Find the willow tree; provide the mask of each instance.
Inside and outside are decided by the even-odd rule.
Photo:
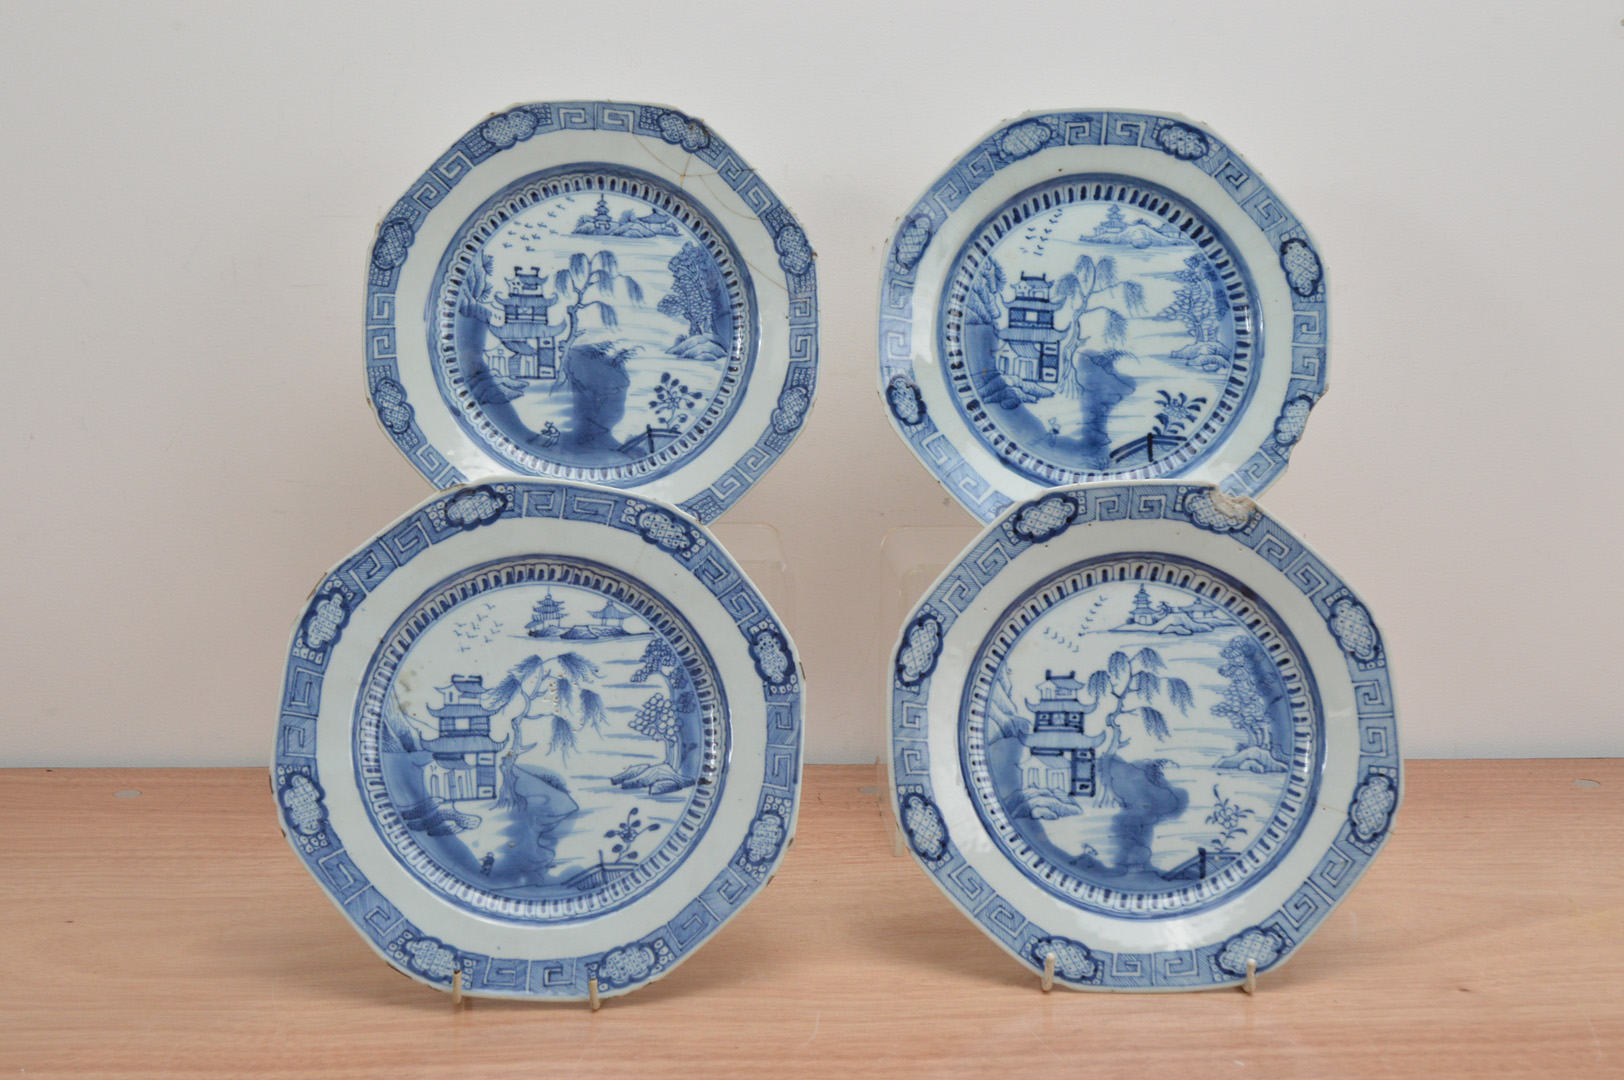
[[[1123,731],[1122,721],[1137,716],[1148,735],[1160,742],[1170,737],[1166,716],[1155,704],[1165,698],[1185,716],[1195,700],[1185,680],[1160,674],[1166,666],[1156,649],[1144,647],[1130,657],[1125,651],[1111,653],[1105,668],[1092,672],[1087,682],[1087,689],[1094,699],[1094,708],[1108,702],[1112,706],[1104,719],[1108,740],[1097,756],[1098,765],[1095,803],[1103,807],[1121,806],[1123,802],[1115,790],[1113,777],[1121,750],[1127,747],[1131,740]]]
[[[1062,344],[1063,352],[1075,352],[1089,339],[1082,333],[1086,317],[1096,313],[1104,313],[1103,337],[1108,345],[1120,347],[1126,343],[1129,316],[1145,314],[1144,290],[1136,281],[1118,279],[1116,259],[1108,255],[1096,261],[1085,253],[1077,258],[1072,271],[1056,280],[1052,296],[1064,310],[1072,311],[1071,321]],[[1105,304],[1106,299],[1113,299],[1119,306]]]
[[[618,317],[615,307],[607,301],[614,298],[618,287],[632,304],[641,304],[644,296],[641,286],[635,279],[620,272],[617,258],[610,250],[601,250],[590,257],[581,252],[570,255],[567,266],[556,271],[553,279],[556,290],[566,301],[567,332],[558,350],[566,357],[581,328],[581,318],[587,310],[595,308],[603,327],[610,329],[618,328]]]
[[[510,719],[512,742],[501,761],[498,806],[514,806],[516,798],[513,787],[515,759],[540,745],[539,741],[524,742],[523,726],[534,719],[551,723],[546,754],[558,754],[567,763],[568,754],[577,748],[577,734],[588,725],[601,732],[605,717],[600,696],[594,691],[577,686],[597,680],[598,666],[574,651],[550,658],[532,654],[513,666],[499,684],[487,690],[482,700],[485,708],[500,712],[516,700],[523,703],[517,714]]]

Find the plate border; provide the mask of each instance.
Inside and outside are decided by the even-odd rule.
[[[887,744],[892,809],[914,858],[965,915],[1021,963],[1041,974],[1047,952],[1057,955],[1055,981],[1077,989],[1150,991],[1207,989],[1244,983],[1248,958],[1260,973],[1283,963],[1352,889],[1386,841],[1402,798],[1402,767],[1386,645],[1362,600],[1300,539],[1248,499],[1228,498],[1217,488],[1168,480],[1084,485],[1050,491],[1013,507],[982,532],[923,596],[901,628],[889,665]],[[1260,572],[1282,576],[1311,602],[1344,655],[1356,705],[1360,759],[1352,798],[1333,842],[1288,900],[1271,913],[1219,941],[1200,946],[1152,952],[1112,952],[1043,928],[1003,897],[970,864],[951,838],[934,797],[926,708],[932,679],[946,633],[961,616],[977,611],[977,595],[1025,551],[1059,537],[1073,525],[1122,520],[1163,521],[1205,530],[1258,556]],[[951,750],[961,782],[956,744]],[[1316,680],[1335,674],[1315,671]]]
[[[447,990],[460,969],[463,991],[474,995],[565,1000],[587,1000],[589,979],[598,978],[600,995],[614,997],[667,974],[750,901],[773,875],[793,836],[798,811],[803,749],[804,681],[794,646],[779,619],[736,563],[703,527],[663,504],[630,492],[552,480],[511,477],[438,493],[383,530],[327,574],[309,596],[293,629],[284,673],[270,776],[281,830],[301,862],[373,949],[396,969],[421,982]],[[356,866],[330,821],[316,756],[318,719],[328,662],[353,610],[382,582],[433,546],[496,521],[517,519],[587,522],[632,533],[671,557],[709,591],[732,617],[759,676],[767,727],[761,792],[744,840],[717,876],[667,924],[619,947],[572,957],[493,956],[432,937],[411,923]]]
[[[493,464],[489,473],[467,477],[421,431],[414,412],[424,402],[411,403],[399,377],[396,348],[397,334],[421,332],[421,327],[397,324],[396,284],[421,224],[451,190],[490,158],[534,139],[562,131],[596,131],[659,139],[682,148],[707,165],[752,208],[772,242],[787,289],[788,349],[784,378],[766,428],[710,486],[677,504],[700,523],[717,519],[776,463],[799,433],[816,396],[818,357],[815,255],[799,222],[762,177],[703,121],[666,106],[605,101],[561,101],[520,104],[486,118],[455,141],[407,190],[379,222],[371,247],[365,300],[366,380],[368,398],[380,426],[405,457],[430,482],[440,489],[514,472],[469,440]],[[766,318],[764,290],[756,288],[758,318]],[[637,493],[641,485],[616,489]],[[426,407],[445,407],[438,399]]]
[[[915,271],[934,235],[968,197],[1008,167],[1046,149],[1070,147],[1135,147],[1158,151],[1176,165],[1196,169],[1215,182],[1257,226],[1279,257],[1293,309],[1290,343],[1291,372],[1281,409],[1270,436],[1217,485],[1231,495],[1260,495],[1286,467],[1312,409],[1327,389],[1327,286],[1318,247],[1303,224],[1249,163],[1204,125],[1173,113],[1095,109],[1033,112],[1001,124],[957,158],[904,213],[886,247],[881,279],[878,334],[879,390],[891,424],[917,458],[966,509],[985,524],[1019,501],[1007,493],[1007,480],[1020,475],[1007,468],[986,476],[969,463],[928,413],[914,370],[913,299],[918,284]],[[1101,483],[1133,483],[1138,479],[1131,470],[1120,479]],[[917,347],[935,353],[933,340]],[[1282,328],[1271,331],[1276,341],[1285,336]],[[1270,268],[1252,266],[1254,276]],[[1178,473],[1156,479],[1178,480]]]

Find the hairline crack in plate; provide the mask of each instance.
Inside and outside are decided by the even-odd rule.
[[[591,978],[606,997],[634,989],[671,971],[756,895],[775,870],[794,830],[799,794],[804,686],[788,633],[742,571],[706,530],[669,506],[626,492],[542,479],[510,477],[438,493],[337,565],[313,592],[293,632],[281,699],[271,778],[283,831],[307,869],[372,947],[400,972],[445,990],[459,970],[466,993],[523,998],[585,999]]]
[[[1401,764],[1386,647],[1364,604],[1311,549],[1253,503],[1205,485],[1147,481],[1059,488],[1012,508],[982,532],[926,593],[901,630],[888,679],[891,799],[913,855],[967,917],[1034,972],[1054,954],[1057,981],[1082,989],[1179,990],[1230,985],[1283,962],[1351,889],[1387,838],[1402,793]]]
[[[1249,164],[1206,127],[1175,115],[1133,111],[1033,112],[997,127],[958,158],[905,213],[887,247],[881,281],[878,388],[894,427],[917,457],[966,508],[984,522],[1043,489],[1083,482],[1175,478],[1217,484],[1234,494],[1257,496],[1283,471],[1313,407],[1326,389],[1327,297],[1323,267],[1313,237]]]
[[[762,178],[703,122],[661,105],[586,101],[524,104],[487,118],[460,138],[384,216],[372,247],[366,300],[367,390],[380,425],[416,468],[439,488],[504,474],[537,475],[638,491],[677,505],[700,521],[714,520],[770,469],[801,430],[816,393],[817,295],[813,252],[799,223]]]

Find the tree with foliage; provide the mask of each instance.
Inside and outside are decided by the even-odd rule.
[[[1001,326],[1004,314],[1003,292],[1007,285],[1006,275],[996,260],[989,257],[983,261],[973,278],[966,305],[966,315],[969,322],[995,327]]]
[[[470,264],[458,295],[457,308],[458,314],[489,324],[491,317],[491,310],[489,306],[493,299],[494,287],[492,280],[494,273],[494,261],[491,255],[482,254]]]
[[[1080,349],[1088,339],[1082,334],[1085,318],[1097,312],[1104,313],[1104,339],[1108,345],[1119,347],[1126,343],[1129,315],[1139,315],[1145,312],[1143,287],[1134,281],[1118,279],[1116,259],[1109,255],[1096,261],[1085,253],[1077,259],[1072,271],[1057,279],[1052,296],[1063,308],[1073,312],[1062,346],[1063,356]],[[1094,303],[1096,296],[1103,301],[1114,293],[1120,296],[1120,308]]]
[[[1266,703],[1257,680],[1252,660],[1259,647],[1243,634],[1231,639],[1222,649],[1219,675],[1228,680],[1221,694],[1222,700],[1212,708],[1213,715],[1230,721],[1233,726],[1245,734],[1248,746],[1267,747],[1269,743],[1269,730]]]
[[[672,288],[659,302],[656,309],[659,313],[675,319],[685,319],[688,323],[687,335],[715,335],[723,316],[722,292],[714,262],[706,251],[689,241],[666,265],[673,278]]]
[[[1271,662],[1261,646],[1248,636],[1240,633],[1223,647],[1218,674],[1228,680],[1221,692],[1221,700],[1211,709],[1214,716],[1227,720],[1246,737],[1235,753],[1216,762],[1217,768],[1231,768],[1260,773],[1284,772],[1289,755],[1289,728],[1281,729],[1290,720],[1285,715],[1277,716],[1271,706],[1281,691],[1270,689],[1277,682]]]
[[[610,250],[601,250],[589,257],[583,253],[575,253],[570,256],[567,266],[556,271],[553,279],[556,290],[566,300],[567,333],[558,350],[566,357],[581,328],[581,317],[588,309],[596,308],[602,325],[610,330],[618,327],[618,316],[615,309],[604,297],[612,299],[618,286],[632,304],[642,304],[644,292],[636,280],[620,272],[617,258]],[[596,298],[588,299],[589,294],[595,294]]]
[[[666,695],[657,693],[645,701],[628,725],[632,731],[664,743],[663,759],[666,766],[675,770],[678,763],[676,759],[681,734],[678,713]]]
[[[682,719],[698,707],[697,695],[685,666],[675,651],[660,637],[654,636],[645,648],[639,668],[629,677],[631,683],[643,683],[657,675],[666,683],[668,694],[656,694],[645,701],[629,723],[632,732],[660,741],[663,750],[662,761],[656,765],[634,764],[610,779],[611,783],[625,787],[646,787],[654,795],[688,786],[697,780],[696,772],[684,766],[688,747],[683,744]]]
[[[515,759],[538,746],[539,742],[524,743],[523,725],[530,720],[550,720],[550,735],[546,754],[558,753],[564,762],[577,745],[577,733],[589,724],[600,731],[605,719],[599,694],[589,689],[580,689],[578,706],[576,686],[596,680],[599,667],[574,651],[548,659],[533,654],[516,664],[497,686],[488,689],[483,699],[484,707],[498,712],[517,700],[523,703],[518,713],[511,718],[512,743],[502,758],[498,805],[511,806],[515,798],[512,782]]]
[[[1216,283],[1201,256],[1188,256],[1185,260],[1185,267],[1174,274],[1174,279],[1180,283],[1172,302],[1153,317],[1158,320],[1183,322],[1189,334],[1198,342],[1215,341],[1220,317],[1222,313]]]
[[[1117,807],[1121,802],[1113,788],[1113,765],[1121,750],[1131,743],[1121,727],[1123,719],[1137,715],[1147,732],[1158,741],[1165,741],[1170,735],[1165,715],[1153,704],[1164,697],[1185,716],[1194,702],[1193,694],[1185,680],[1160,674],[1166,666],[1156,649],[1144,647],[1130,657],[1125,651],[1114,651],[1108,659],[1106,667],[1093,672],[1087,682],[1088,692],[1094,697],[1093,708],[1109,700],[1113,707],[1104,719],[1109,739],[1097,756],[1099,781],[1096,787],[1096,805]],[[1159,780],[1159,767],[1153,779]]]

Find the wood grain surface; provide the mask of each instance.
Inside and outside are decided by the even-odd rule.
[[[407,980],[379,961],[311,881],[281,838],[263,770],[7,770],[0,780],[0,1076],[528,1077],[937,1076],[1624,1076],[1624,761],[1412,761],[1395,835],[1364,881],[1289,963],[1263,976],[1255,998],[1234,990],[1168,995],[1041,993],[1036,981],[957,913],[910,858],[893,857],[868,767],[808,767],[798,839],[773,884],[708,944],[664,980],[602,1008],[480,1000],[454,1010],[447,996]]]

